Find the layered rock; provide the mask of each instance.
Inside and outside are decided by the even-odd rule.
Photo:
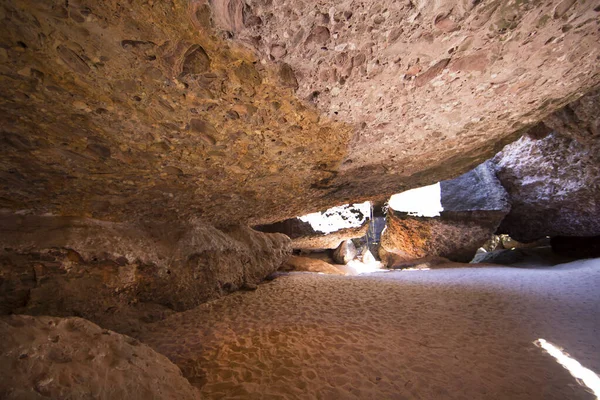
[[[600,235],[600,147],[600,140],[582,142],[556,134],[550,134],[540,139],[527,136],[508,146],[493,159],[497,170],[497,175],[510,196],[511,210],[499,227],[499,232],[508,234],[513,238],[522,242],[531,242],[546,236],[595,236]]]
[[[0,310],[4,313],[16,312],[41,315],[82,316],[104,326],[121,332],[134,333],[142,323],[160,319],[173,312],[188,309],[232,291],[259,283],[268,275],[277,270],[291,252],[289,238],[281,234],[264,234],[239,226],[218,230],[212,226],[195,222],[176,230],[173,226],[139,225],[73,218],[20,216],[10,215],[2,218],[0,240],[1,244],[0,265]]]
[[[332,208],[322,212],[311,214],[313,221],[317,221],[315,225],[322,224],[322,227],[314,227],[312,223],[299,218],[294,218],[267,225],[260,225],[253,228],[262,232],[282,233],[288,236],[292,239],[292,248],[299,250],[312,250],[335,249],[343,242],[348,240],[362,237],[366,235],[369,228],[369,224],[368,215],[365,215],[361,207],[349,204]]]
[[[115,221],[186,221],[197,216],[215,225],[270,223],[347,202],[377,198],[458,175],[487,158],[526,128],[600,84],[596,51],[600,42],[596,22],[598,12],[592,2],[559,1],[537,2],[468,1],[400,2],[323,0],[317,3],[251,0],[131,2],[124,6],[121,1],[61,1],[7,0],[0,7],[0,15],[4,28],[0,34],[0,87],[5,95],[0,100],[0,207],[40,215],[49,213]]]
[[[0,317],[0,376],[0,397],[7,400],[48,398],[59,399],[160,399],[200,399],[199,393],[182,374],[181,370],[164,356],[156,352],[149,347],[130,337],[106,330],[90,322],[80,318],[39,317],[12,315]]]
[[[408,260],[434,256],[447,258],[453,261],[467,262],[471,260],[480,246],[487,242],[496,230],[503,218],[510,211],[506,193],[494,175],[489,163],[485,163],[456,179],[441,183],[441,202],[444,208],[439,217],[420,217],[392,210],[388,211],[387,224],[381,238],[380,257],[390,267]]]

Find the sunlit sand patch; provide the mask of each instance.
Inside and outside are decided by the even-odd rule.
[[[595,394],[597,399],[600,398],[600,377],[595,373],[589,369],[584,367],[576,360],[571,357],[564,351],[553,344],[545,340],[540,338],[533,343],[542,348],[557,360],[557,362],[570,372],[572,376],[576,378],[578,382],[588,388]]]

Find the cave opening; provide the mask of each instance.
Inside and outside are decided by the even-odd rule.
[[[0,343],[0,399],[144,400],[253,399],[281,400],[444,399],[597,399],[600,350],[600,0],[320,1],[224,0],[114,1],[103,0],[5,0],[0,3]]]

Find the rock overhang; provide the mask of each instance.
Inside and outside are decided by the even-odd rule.
[[[459,175],[493,155],[528,127],[598,84],[598,34],[593,4],[574,2],[438,2],[434,3],[319,2],[314,5],[233,1],[134,3],[126,9],[113,2],[56,2],[10,1],[2,5],[4,25],[0,55],[3,91],[12,95],[0,101],[3,146],[0,207],[37,214],[49,213],[112,220],[147,220],[180,221],[197,216],[220,226],[236,222],[267,223],[349,202],[378,198]]]

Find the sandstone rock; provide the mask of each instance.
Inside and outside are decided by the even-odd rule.
[[[561,134],[572,138],[583,144],[592,145],[600,139],[600,117],[598,110],[600,107],[600,90],[596,90],[587,94],[552,114],[543,120],[543,124]]]
[[[333,259],[337,264],[344,265],[346,264],[355,258],[357,254],[356,248],[354,244],[351,240],[344,240],[333,253]]]
[[[0,376],[0,396],[4,399],[35,399],[39,398],[70,399],[200,399],[199,392],[182,375],[180,369],[165,357],[135,339],[104,329],[82,318],[35,317],[18,315],[0,316]]]
[[[381,260],[387,265],[402,261],[417,259],[429,256],[437,256],[447,258],[453,261],[468,262],[472,259],[478,248],[482,246],[496,229],[505,214],[506,213],[494,211],[443,213],[438,217],[416,217],[390,210],[388,214],[387,227],[382,236],[380,251]]]
[[[431,256],[445,257],[453,261],[467,262],[471,260],[478,249],[488,241],[510,208],[507,199],[507,194],[494,174],[490,163],[486,162],[473,170],[455,179],[441,182],[441,202],[444,209],[438,217],[419,217],[389,209],[386,228],[381,238],[380,257],[385,264],[393,265],[403,261]]]
[[[502,222],[498,230],[521,242],[530,242],[548,236],[593,236],[600,235],[600,186],[597,181],[600,176],[600,142],[582,144],[573,139],[551,134],[537,141],[527,136],[508,146],[493,159],[497,169],[497,176],[510,195],[511,211]]]
[[[0,240],[2,251],[0,255],[0,310],[4,313],[16,312],[39,315],[82,316],[111,329],[132,334],[139,330],[143,323],[161,319],[173,312],[188,309],[232,291],[253,286],[278,269],[291,252],[290,241],[285,235],[259,233],[246,227],[236,226],[220,230],[206,224],[194,223],[180,227],[116,223],[65,217],[28,217],[9,215],[1,219]]]
[[[0,102],[0,152],[0,208],[40,215],[65,215],[121,222],[155,221],[184,223],[199,216],[209,224],[223,226],[239,223],[266,224],[352,201],[382,198],[402,190],[458,176],[484,160],[541,119],[600,84],[596,51],[599,41],[594,3],[553,0],[546,2],[382,2],[370,0],[358,7],[350,3],[327,0],[311,5],[287,1],[240,0],[137,2],[129,4],[84,0],[68,3],[28,0],[6,0],[0,7],[4,28],[1,33],[0,68],[2,93],[7,93]],[[208,130],[197,130],[193,120],[203,121]]]
[[[307,257],[291,256],[287,260],[281,268],[281,270],[286,271],[295,271],[312,272],[329,274],[338,275],[345,275],[345,272],[333,265],[321,260]]]
[[[455,177],[490,158],[506,144],[520,136],[526,128],[596,87],[600,78],[595,57],[598,41],[596,5],[569,0],[555,0],[547,2],[451,1],[419,2],[363,2],[359,8],[354,3],[327,0],[310,6],[289,1],[267,2],[252,0],[252,12],[263,20],[263,24],[244,28],[239,34],[239,40],[261,36],[255,47],[266,59],[273,43],[286,46],[287,53],[278,60],[291,66],[298,78],[298,96],[311,100],[322,113],[336,120],[352,123],[357,127],[342,164],[334,177],[326,185],[332,197],[372,199]],[[558,70],[555,74],[547,74],[541,65],[551,65]],[[312,42],[317,30],[324,33],[319,45]]]

